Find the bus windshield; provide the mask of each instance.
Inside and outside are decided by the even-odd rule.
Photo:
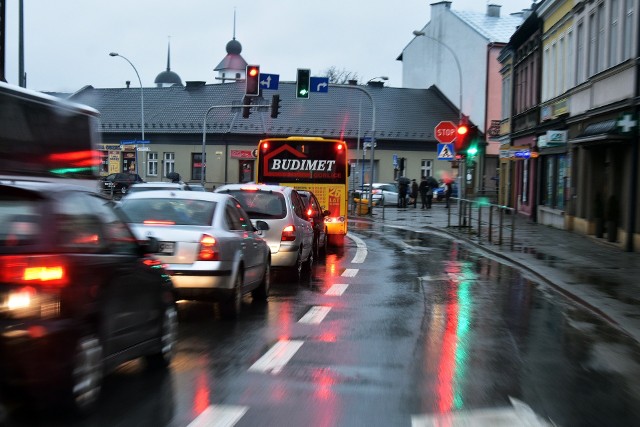
[[[0,175],[19,175],[96,180],[100,159],[96,149],[98,140],[97,124],[99,113],[94,109],[71,103],[40,93],[9,85],[0,82]]]

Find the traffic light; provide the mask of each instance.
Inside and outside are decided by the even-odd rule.
[[[297,69],[296,93],[296,97],[299,98],[308,99],[310,90],[310,69]]]
[[[479,138],[477,126],[473,125],[469,127],[467,134],[465,151],[468,158],[474,158],[478,153]]]
[[[243,99],[243,103],[242,114],[243,118],[247,118],[250,116],[251,112],[251,108],[250,106],[252,102],[252,97],[246,95]]]
[[[456,139],[454,144],[455,152],[461,155],[465,151],[468,144],[469,130],[469,126],[468,121],[466,117],[462,117],[459,122],[456,132],[457,132]]]
[[[399,164],[398,168],[401,174],[405,167],[405,158],[403,157],[399,159]]]
[[[259,65],[246,65],[246,79],[245,96],[255,96],[259,95],[260,85],[259,86],[260,73],[260,69]]]
[[[280,96],[276,94],[272,96],[271,111],[271,118],[277,118],[279,113],[280,105]]]

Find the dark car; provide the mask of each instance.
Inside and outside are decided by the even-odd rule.
[[[126,194],[130,186],[139,183],[143,183],[144,181],[138,174],[132,173],[112,173],[100,180],[100,189],[104,192]]]
[[[313,226],[314,234],[314,250],[316,257],[320,257],[326,254],[328,234],[324,219],[331,214],[329,211],[323,209],[315,195],[311,191],[298,190],[298,192],[305,204],[305,214]]]
[[[18,390],[31,401],[68,406],[79,412],[85,412],[94,406],[100,393],[103,376],[124,362],[141,357],[145,358],[148,366],[167,367],[171,362],[177,331],[177,321],[174,290],[171,280],[159,261],[149,254],[159,251],[159,243],[155,238],[138,242],[120,214],[111,207],[113,203],[91,189],[55,182],[0,181],[0,387],[4,390]]]

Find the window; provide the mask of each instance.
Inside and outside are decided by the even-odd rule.
[[[238,182],[243,183],[250,182],[254,180],[254,170],[253,172],[254,160],[239,160],[239,174],[240,174]]]
[[[109,170],[109,158],[108,151],[99,151],[100,159],[100,172],[108,174]]]
[[[573,74],[574,55],[573,42],[573,31],[569,31],[567,37],[566,50],[565,48],[566,56],[566,61],[564,62],[565,74],[565,90],[574,86],[575,84],[575,77]]]
[[[201,181],[203,168],[202,157],[202,153],[191,153],[191,180],[196,181]]]
[[[623,53],[623,61],[633,57],[633,53],[632,49],[633,45],[633,28],[634,30],[633,19],[634,11],[633,9],[635,0],[626,0],[624,23]]]
[[[584,65],[585,57],[584,34],[584,26],[582,22],[578,24],[576,34],[576,84],[579,84],[585,81],[585,63]]]
[[[147,155],[147,176],[157,176],[158,174],[158,153],[156,152],[148,152]]]
[[[425,159],[421,160],[421,170],[420,177],[428,177],[433,175],[433,160],[431,159]]]
[[[619,20],[619,0],[611,0],[610,7],[610,17],[609,50],[609,64],[613,66],[619,63],[618,44]]]
[[[111,206],[111,201],[94,195],[88,198],[88,202],[92,205],[91,208],[99,218],[102,224],[105,243],[108,247],[109,253],[121,255],[138,255],[139,251],[139,247],[136,239],[122,219],[116,214]]]
[[[94,206],[89,197],[82,194],[70,194],[63,198],[57,206],[56,220],[57,224],[56,243],[59,248],[64,251],[88,253],[97,253],[104,249],[104,237],[102,236],[99,217],[96,215]]]
[[[174,172],[175,170],[175,153],[171,152],[165,152],[164,155],[163,176],[166,177],[170,173]]]
[[[597,71],[597,35],[596,18],[596,14],[592,13],[589,17],[589,42],[588,65],[588,77],[593,76]]]
[[[597,11],[597,22],[598,28],[597,41],[597,46],[596,71],[598,72],[602,71],[607,68],[608,65],[606,60],[605,47],[606,47],[605,42],[606,35],[605,32],[605,24],[606,26],[604,3],[599,3]]]

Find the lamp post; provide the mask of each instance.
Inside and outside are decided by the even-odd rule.
[[[144,110],[144,104],[143,87],[140,76],[136,68],[130,60],[123,56],[115,52],[112,52],[108,54],[113,57],[120,57],[126,61],[131,65],[135,72],[139,81],[140,86],[141,102],[141,141],[145,141],[145,133]],[[146,162],[143,162],[142,175],[142,179],[146,178]],[[137,149],[137,143],[136,145],[136,151]],[[137,157],[137,150],[136,155]]]
[[[455,52],[450,47],[440,40],[433,37],[429,36],[423,31],[414,30],[412,35],[425,37],[439,44],[450,52],[456,64],[459,76],[459,121],[461,121],[463,116],[462,110],[463,90],[462,72],[459,60]],[[462,162],[462,172],[458,178],[459,182],[458,186],[459,190],[459,196],[457,205],[459,214],[460,212],[461,203],[460,198],[465,198],[465,190],[466,176],[465,177],[466,171],[465,162]]]
[[[206,151],[206,126],[207,118],[210,112],[219,106],[213,106],[209,107],[204,116],[203,123],[202,149],[201,160],[201,183],[204,188],[205,182],[205,176],[206,170],[205,165],[206,165],[205,161]],[[226,174],[224,180],[226,182]]]

